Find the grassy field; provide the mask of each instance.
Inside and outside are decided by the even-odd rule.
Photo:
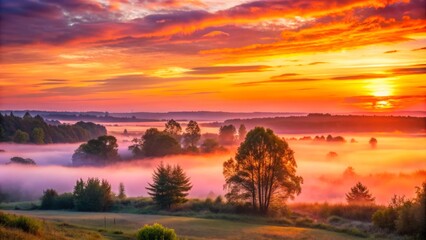
[[[134,239],[135,232],[143,225],[148,224],[159,223],[174,229],[178,235],[187,239],[284,239],[359,239],[359,238],[341,233],[332,232],[318,229],[265,225],[237,222],[225,220],[207,219],[184,217],[133,214],[117,213],[92,213],[61,211],[24,211],[8,210],[7,213],[22,215],[33,217],[43,220],[53,232],[69,232],[62,235],[71,237],[68,239]],[[74,235],[81,232],[80,236]]]

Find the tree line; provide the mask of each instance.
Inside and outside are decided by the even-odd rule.
[[[2,115],[0,112],[0,142],[31,143],[37,144],[60,143],[69,143],[86,141],[102,135],[106,135],[107,132],[105,127],[101,125],[89,122],[78,122],[74,124],[68,124],[50,125],[39,115],[32,117],[28,112],[22,117],[14,116],[13,113]]]
[[[247,133],[245,126],[241,125],[238,130],[238,135],[236,128],[232,125],[227,125],[220,127],[218,135],[210,134],[200,144],[201,134],[201,129],[196,121],[189,121],[184,131],[181,125],[176,121],[172,119],[165,123],[165,127],[162,131],[156,128],[148,128],[140,138],[134,138],[128,149],[132,152],[133,158],[137,159],[149,157],[161,157],[169,155],[190,153],[189,154],[222,152],[226,150],[225,146],[235,145],[244,140]],[[113,136],[101,136],[80,145],[75,151],[72,157],[73,165],[79,166],[84,165],[104,165],[120,161],[121,159],[118,153],[118,148],[117,139]],[[123,133],[128,135],[126,128]]]

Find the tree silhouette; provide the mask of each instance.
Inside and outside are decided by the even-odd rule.
[[[125,188],[123,183],[120,183],[119,186],[119,192],[118,197],[121,201],[122,200],[126,199],[127,195],[126,197],[125,190]]]
[[[226,187],[228,191],[226,195],[229,201],[241,201],[251,203],[254,210],[262,214],[266,214],[270,205],[272,199],[277,198],[284,200],[293,197],[301,192],[301,184],[303,181],[302,177],[296,175],[296,163],[293,152],[285,141],[274,134],[272,130],[257,127],[248,133],[244,141],[239,147],[234,160],[232,158],[225,162],[223,172],[226,182]]]
[[[366,186],[365,186],[360,182],[358,182],[355,186],[351,188],[350,192],[346,194],[346,199],[349,204],[359,204],[363,205],[367,204],[373,204],[375,200],[375,199],[369,192],[369,191]]]
[[[76,149],[74,155],[73,153],[72,160],[74,165],[102,165],[115,162],[115,161],[119,160],[117,139],[113,136],[104,135],[106,136],[101,136],[96,139],[89,140],[88,142],[80,145],[78,149]]]
[[[197,149],[197,145],[199,140],[201,137],[201,133],[200,127],[199,127],[197,122],[192,120],[190,120],[185,130],[184,139],[184,144],[186,148],[189,148],[194,150]]]
[[[180,142],[181,132],[182,134],[182,128],[179,123],[172,119],[165,124],[165,127],[164,132],[168,133],[169,134],[173,137],[179,142]]]
[[[225,125],[220,127],[219,132],[219,140],[222,145],[231,145],[235,143],[235,139],[236,129],[233,124],[229,125]]]
[[[238,130],[238,135],[240,142],[244,141],[245,138],[247,134],[247,132],[246,128],[244,124],[241,124]]]
[[[146,187],[148,194],[152,197],[156,204],[162,208],[170,209],[173,204],[183,203],[187,201],[186,197],[188,194],[188,192],[192,187],[190,180],[183,171],[183,169],[178,165],[173,167],[169,165],[165,166],[162,162],[156,169],[153,174],[153,183],[148,183],[149,187]]]
[[[373,139],[372,137],[369,141],[369,143],[372,148],[376,148],[377,147],[377,143],[378,143],[377,139],[373,137]]]

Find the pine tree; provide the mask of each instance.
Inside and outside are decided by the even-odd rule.
[[[365,186],[360,182],[359,182],[353,187],[352,187],[350,192],[346,194],[346,199],[349,204],[373,204],[375,200],[375,199],[369,191],[366,186]]]
[[[173,167],[169,165],[165,166],[162,162],[156,169],[153,174],[153,183],[148,183],[149,187],[147,187],[148,193],[153,199],[159,207],[170,209],[173,204],[177,204],[182,203],[187,201],[186,197],[188,194],[188,192],[192,187],[190,183],[190,179],[186,175],[181,167],[177,166]]]

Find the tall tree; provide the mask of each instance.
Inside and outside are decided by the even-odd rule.
[[[147,187],[148,193],[153,199],[159,207],[170,209],[173,204],[177,204],[182,203],[187,201],[186,197],[188,194],[188,192],[192,187],[190,180],[186,175],[183,170],[180,166],[176,166],[164,165],[162,162],[156,169],[153,174],[153,183],[148,183],[149,187]]]
[[[123,183],[121,182],[119,185],[119,192],[118,197],[121,201],[122,200],[126,199],[127,195],[126,197],[125,190],[125,188]]]
[[[232,158],[225,162],[223,173],[226,181],[226,185],[228,192],[226,195],[229,201],[241,201],[251,203],[253,210],[265,215],[270,207],[271,200],[278,198],[285,200],[293,197],[301,192],[302,177],[296,175],[296,169],[297,165],[294,157],[294,153],[285,141],[274,134],[272,130],[261,127],[257,127],[248,133],[244,141],[239,147],[234,159]]]
[[[373,137],[374,138],[370,138],[369,143],[372,148],[376,148],[377,147],[377,143],[378,143],[377,139]]]
[[[169,134],[173,137],[179,142],[180,142],[181,135],[182,131],[182,128],[179,123],[172,119],[165,124],[165,127],[164,132],[168,133]]]
[[[351,188],[350,192],[346,194],[346,199],[349,204],[358,204],[364,205],[373,204],[375,200],[375,199],[369,191],[365,185],[364,185],[360,182],[358,182],[355,186]]]
[[[234,125],[230,124],[231,125],[225,125],[220,127],[219,132],[219,142],[223,145],[231,145],[235,143],[235,139],[236,129]]]
[[[246,128],[244,124],[241,124],[238,130],[238,135],[240,142],[244,141],[245,138],[247,134],[247,132]]]
[[[197,149],[197,144],[201,137],[201,131],[199,126],[197,122],[192,120],[190,120],[185,130],[184,139],[184,144],[186,148]]]
[[[169,134],[165,132],[160,131],[155,128],[147,129],[141,139],[142,140],[133,140],[138,142],[134,145],[130,147],[134,153],[139,152],[145,156],[150,157],[156,157],[169,155],[176,154],[180,153],[181,149],[180,145],[175,138],[174,138]]]
[[[13,141],[17,143],[26,143],[28,142],[30,138],[29,139],[29,134],[25,132],[20,130],[19,128],[18,131],[17,129],[14,135],[13,140]]]

